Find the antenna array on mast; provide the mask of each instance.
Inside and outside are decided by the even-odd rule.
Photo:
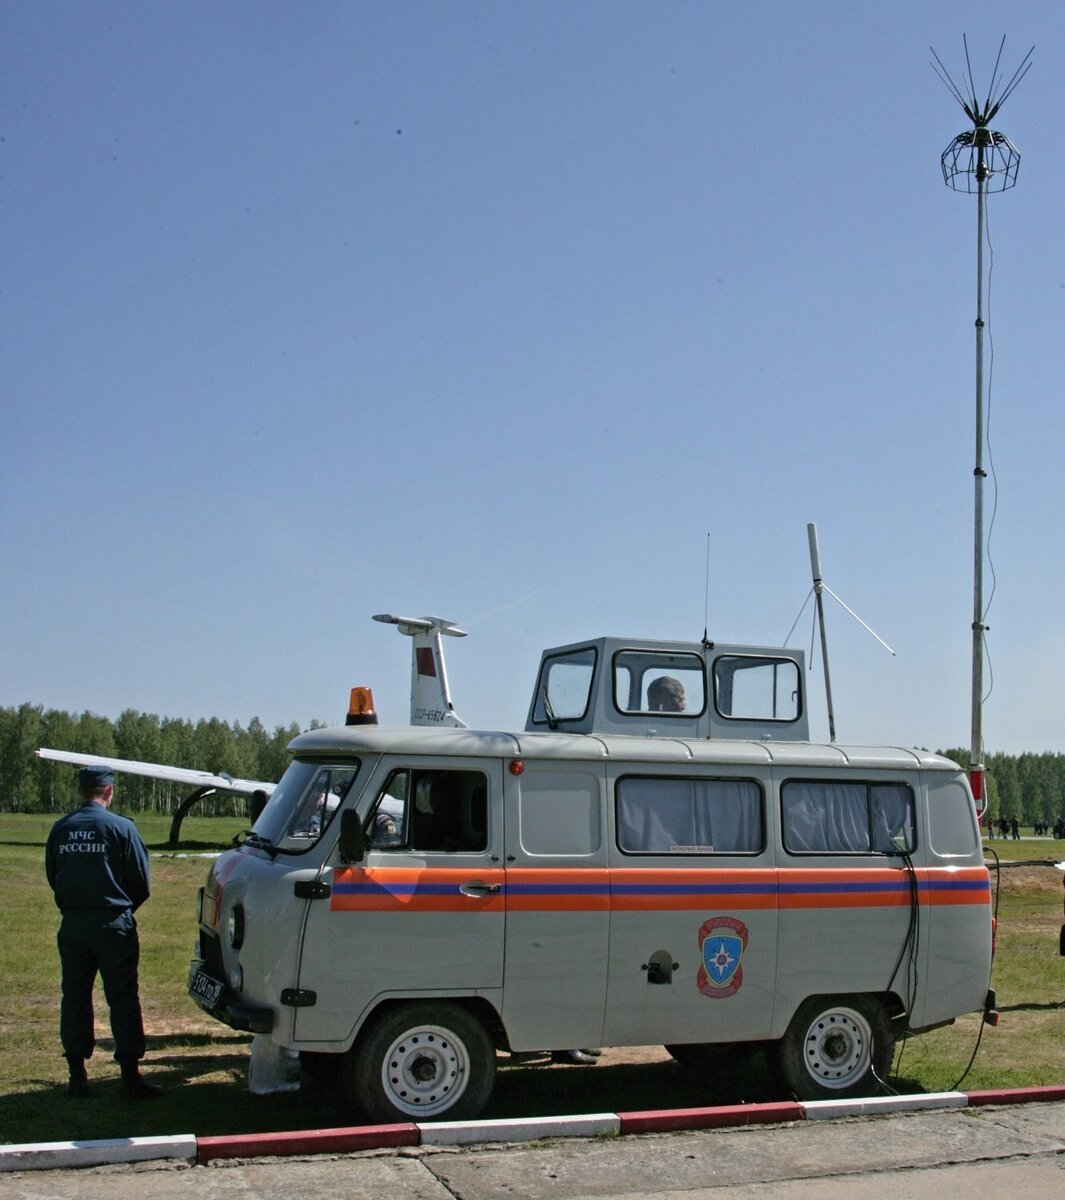
[[[967,89],[964,93],[953,80],[935,51],[931,51],[935,60],[932,66],[973,124],[973,128],[956,136],[940,158],[945,183],[954,190],[968,193],[1004,191],[1016,185],[1020,155],[1007,136],[989,128],[990,122],[1030,68],[1034,45],[1029,51],[1008,82],[1002,85],[999,69],[1005,38],[1001,41],[992,76],[991,85],[984,100],[980,102],[973,77],[967,43],[963,35],[966,63],[963,81]]]

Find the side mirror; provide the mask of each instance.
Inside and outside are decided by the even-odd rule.
[[[267,793],[261,789],[256,789],[251,795],[250,806],[251,824],[254,825],[258,820],[266,806],[269,798]]]
[[[341,818],[339,842],[340,857],[342,862],[346,864],[355,864],[361,862],[365,856],[366,850],[366,840],[361,820],[354,809],[349,808],[341,813]]]

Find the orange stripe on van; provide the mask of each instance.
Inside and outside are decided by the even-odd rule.
[[[991,905],[990,874],[986,867],[947,867],[918,869],[917,873],[922,882],[922,900],[930,905]]]
[[[604,868],[511,868],[506,871],[506,906],[509,911],[608,911],[610,907],[610,872]]]
[[[355,868],[336,869],[330,896],[330,908],[334,911],[407,912],[456,912],[471,913],[502,912],[505,907],[504,894],[505,872],[500,867],[481,871],[449,868]],[[496,893],[465,894],[461,888],[469,883],[499,888]]]
[[[610,897],[612,911],[678,911],[716,909],[772,909],[777,907],[778,873],[775,869],[755,868],[747,870],[725,869],[644,869],[622,868],[610,871]]]
[[[352,868],[336,870],[330,900],[332,910],[372,912],[550,912],[762,910],[858,909],[876,907],[904,907],[911,903],[915,881],[919,903],[926,906],[989,905],[990,899],[989,875],[985,867],[918,868],[913,878],[905,869],[888,867],[707,869],[573,868],[491,868],[483,871],[449,868]],[[463,892],[463,885],[499,888],[499,892]]]

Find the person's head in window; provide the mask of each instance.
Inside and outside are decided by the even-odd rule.
[[[661,676],[651,682],[648,688],[648,706],[651,711],[679,713],[685,711],[685,694],[682,684],[676,678],[668,676]]]

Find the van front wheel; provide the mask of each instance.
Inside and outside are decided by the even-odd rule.
[[[370,1120],[388,1123],[415,1118],[470,1119],[480,1113],[492,1090],[495,1072],[495,1051],[483,1024],[458,1004],[425,1002],[405,1004],[387,1009],[361,1034],[345,1061],[344,1082],[348,1097]]]
[[[859,996],[846,998],[812,997],[800,1006],[781,1041],[775,1046],[774,1065],[781,1082],[800,1100],[851,1098],[876,1094],[890,1073],[893,1054],[893,1035],[889,1019],[882,1005],[874,999]]]

